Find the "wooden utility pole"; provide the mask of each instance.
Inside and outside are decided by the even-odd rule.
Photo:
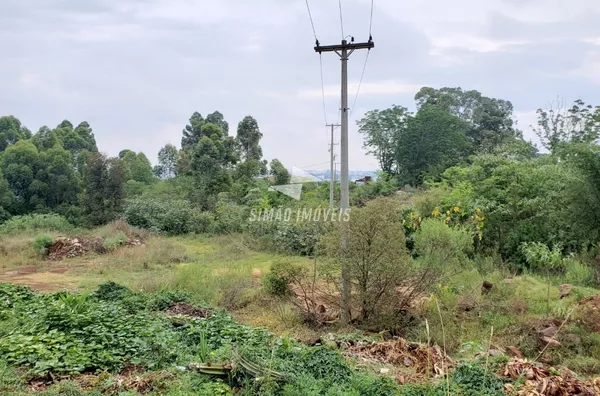
[[[335,184],[334,167],[335,156],[334,149],[335,144],[334,141],[334,128],[341,126],[338,124],[326,124],[326,126],[331,127],[331,131],[330,154],[330,208],[334,208],[334,188]]]
[[[320,54],[324,52],[335,52],[340,56],[341,62],[341,111],[342,115],[341,120],[341,201],[340,208],[343,213],[349,209],[349,172],[348,149],[348,109],[348,60],[350,55],[357,49],[370,49],[374,48],[374,43],[371,36],[368,42],[363,43],[354,43],[354,37],[349,44],[344,38],[339,45],[333,45],[321,46],[318,41],[314,49]],[[348,270],[344,257],[342,257],[341,303],[340,312],[340,320],[342,325],[347,324],[351,318],[351,285],[349,277]],[[342,221],[341,228],[341,244],[342,252],[346,251],[348,247],[348,229],[346,224]]]

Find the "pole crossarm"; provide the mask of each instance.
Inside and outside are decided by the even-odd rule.
[[[339,51],[346,50],[351,52],[357,49],[370,49],[374,48],[374,42],[372,41],[360,43],[348,43],[344,40],[342,44],[334,45],[326,45],[324,46],[318,45],[314,47],[315,52],[321,53],[324,52],[335,52]]]

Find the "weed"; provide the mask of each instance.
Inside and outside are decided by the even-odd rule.
[[[191,296],[189,293],[181,291],[161,291],[155,295],[149,304],[149,309],[163,311],[168,309],[176,303],[181,302],[190,302]]]
[[[40,235],[38,236],[37,236],[34,242],[34,249],[36,253],[43,257],[47,256],[48,252],[48,248],[52,245],[53,241],[52,237],[48,235]]]
[[[120,232],[115,235],[115,236],[108,238],[107,237],[104,241],[104,249],[111,251],[116,249],[120,247],[126,243],[127,241],[127,236],[124,232],[120,231]]]

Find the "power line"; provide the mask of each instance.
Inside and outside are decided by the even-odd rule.
[[[321,78],[322,98],[323,109],[325,124],[329,123],[327,121],[326,101],[325,100],[324,80],[323,71],[323,66],[322,55],[320,55],[320,74]]]
[[[355,108],[360,91],[364,76],[368,60],[369,59],[370,49],[367,52],[360,79],[356,94],[350,113],[350,117],[351,117],[355,109]]]
[[[315,41],[319,42],[318,41],[314,24],[308,0],[306,0],[306,4],[310,21],[315,39]]]
[[[373,18],[374,4],[374,0],[371,0],[370,20],[369,29],[369,36],[372,37],[372,26]]]
[[[308,168],[319,165],[328,164],[331,162],[329,161],[324,161],[324,162],[312,164],[300,166],[301,167],[296,167],[297,169],[304,170],[306,168]]]
[[[341,29],[341,36],[343,40],[345,36],[344,34],[343,19],[342,5],[341,0],[338,0],[339,8],[340,17]]]

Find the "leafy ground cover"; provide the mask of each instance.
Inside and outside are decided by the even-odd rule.
[[[370,394],[391,394],[398,389],[394,382],[366,372],[360,373],[336,350],[325,347],[309,347],[289,338],[278,338],[266,330],[240,324],[222,311],[202,308],[203,314],[195,317],[165,314],[173,305],[192,302],[189,294],[180,292],[137,293],[113,283],[107,283],[91,294],[73,294],[62,292],[51,294],[36,293],[25,287],[0,283],[0,353],[2,357],[0,390],[4,394],[34,389],[60,393],[69,388],[72,394],[132,389],[144,393],[155,391],[177,393],[181,387],[189,386],[188,390],[202,394],[229,393],[233,387],[245,394],[296,394],[311,389],[314,394],[365,394],[362,390],[369,390]],[[254,363],[241,363],[224,382],[201,374],[191,373],[188,367],[192,362],[227,363],[236,361]],[[117,381],[119,375],[124,378],[131,370],[146,376],[135,383],[128,380]]]

